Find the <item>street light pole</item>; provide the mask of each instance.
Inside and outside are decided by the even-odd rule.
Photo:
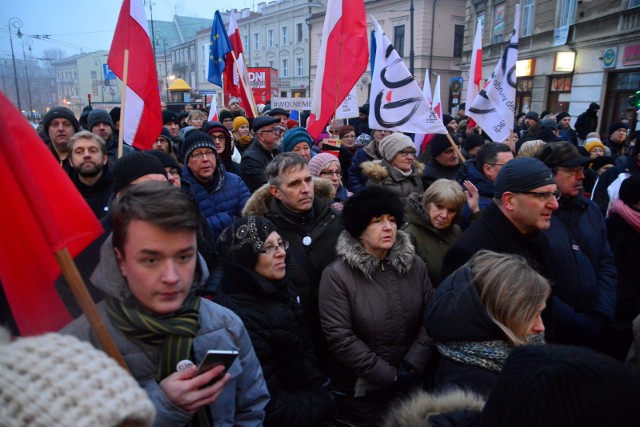
[[[159,32],[155,38],[154,41],[154,50],[156,44],[161,39],[163,43],[163,47],[164,65],[165,73],[164,77],[166,92],[166,102],[169,102],[169,95],[168,88],[169,90],[168,77],[167,57],[166,54],[166,39],[163,33]]]
[[[22,111],[19,90],[18,82],[16,65],[13,45],[12,40],[12,27],[16,28],[18,37],[20,38],[22,34],[21,35],[20,28],[24,25],[21,19],[16,17],[12,17],[9,21],[9,31],[11,50],[12,59],[13,63],[14,75],[15,86],[16,88],[17,102],[19,110]]]
[[[27,45],[30,52],[32,51],[32,46],[31,48],[33,42],[31,38],[27,38],[23,40],[23,57],[25,66],[25,70],[27,83],[29,102],[29,111],[28,118],[31,119],[33,118],[33,107],[30,86],[30,82],[29,78],[28,67],[25,49],[25,45]]]
[[[411,75],[414,76],[414,0],[410,0],[410,23],[411,27],[410,32],[410,67],[409,65]]]

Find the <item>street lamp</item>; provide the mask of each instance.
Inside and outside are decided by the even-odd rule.
[[[156,3],[151,0],[146,0],[142,3],[146,6],[148,4],[150,9],[151,25],[151,30],[152,34],[151,35],[152,40],[155,40],[154,24],[152,6],[156,4]],[[156,52],[155,49],[155,44],[151,47],[153,47],[154,57],[154,63],[155,61]]]
[[[169,95],[168,88],[169,90],[168,77],[167,59],[166,52],[166,39],[164,35],[160,32],[158,32],[155,37],[155,41],[154,46],[159,46],[159,40],[162,40],[163,44],[164,66],[165,71],[164,78],[166,90],[166,102],[169,102]],[[155,53],[155,48],[154,51]]]
[[[21,19],[16,17],[12,17],[9,21],[9,26],[8,24],[9,31],[11,50],[12,60],[13,62],[14,76],[16,91],[18,108],[22,112],[19,90],[18,82],[16,65],[13,45],[12,40],[12,27],[16,28],[19,39],[22,35],[20,28],[24,25]]]
[[[30,83],[28,69],[27,60],[26,56],[25,45],[28,46],[28,49],[31,53],[32,49],[31,45],[32,47],[33,42],[31,38],[27,38],[23,40],[23,56],[25,67],[25,71],[27,83],[29,102],[29,113],[28,118],[32,120],[33,112],[33,107],[30,87]]]

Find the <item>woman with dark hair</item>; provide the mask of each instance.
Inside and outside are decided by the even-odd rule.
[[[347,200],[341,215],[345,228],[338,240],[337,249],[338,258],[326,267],[322,275],[319,298],[320,320],[331,356],[335,361],[330,367],[333,387],[342,396],[337,403],[337,420],[347,425],[362,426],[377,425],[391,400],[408,392],[424,372],[432,354],[431,342],[423,325],[424,311],[433,291],[424,262],[416,255],[407,235],[396,228],[403,222],[403,209],[401,200],[386,188],[377,186],[363,189]]]
[[[248,332],[261,365],[271,398],[266,408],[265,426],[320,426],[324,420],[330,420],[333,414],[333,399],[324,387],[326,379],[319,370],[299,299],[293,292],[286,275],[288,241],[283,240],[273,224],[267,219],[257,216],[248,216],[235,222],[222,233],[216,245],[216,251],[223,263],[223,274],[220,286],[221,291],[215,301],[233,310],[242,320]]]

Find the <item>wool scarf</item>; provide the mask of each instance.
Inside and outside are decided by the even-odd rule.
[[[627,205],[620,199],[616,199],[613,204],[610,212],[615,213],[621,216],[635,231],[640,233],[640,212],[633,209]]]

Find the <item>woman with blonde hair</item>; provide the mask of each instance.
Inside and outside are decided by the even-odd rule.
[[[428,335],[435,340],[441,358],[436,372],[434,386],[438,390],[454,387],[471,390],[483,394],[488,394],[495,382],[505,360],[514,347],[525,344],[542,344],[544,328],[541,316],[550,293],[550,286],[547,280],[537,272],[520,256],[481,250],[470,261],[444,280],[432,298],[426,311],[425,322]]]
[[[192,110],[189,114],[186,120],[186,123],[190,126],[192,126],[199,130],[201,129],[203,125],[207,118],[204,112],[203,112],[199,110]]]

